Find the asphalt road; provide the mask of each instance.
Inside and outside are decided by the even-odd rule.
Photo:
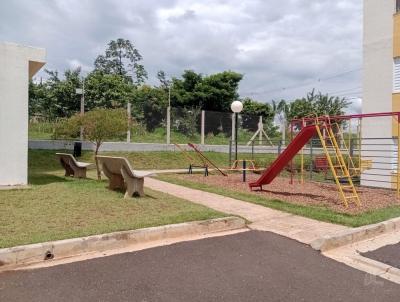
[[[186,301],[317,301],[400,301],[400,285],[371,276],[324,257],[309,247],[292,240],[267,232],[252,231],[233,235],[182,243],[135,252],[29,271],[9,272],[0,274],[0,302],[21,301],[39,302],[69,301]]]
[[[363,254],[363,256],[367,257],[374,260],[385,263],[389,265],[400,269],[400,243],[397,244],[385,246],[374,251],[368,252]]]

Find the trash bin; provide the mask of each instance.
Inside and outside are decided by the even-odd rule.
[[[82,151],[82,142],[74,142],[73,156],[76,157],[81,157]]]

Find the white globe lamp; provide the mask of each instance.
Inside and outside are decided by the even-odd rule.
[[[234,101],[233,103],[232,101],[231,108],[232,112],[236,113],[240,113],[243,109],[243,103],[239,101]]]

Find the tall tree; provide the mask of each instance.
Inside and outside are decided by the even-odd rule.
[[[96,70],[90,73],[89,73],[85,80],[85,107],[87,110],[91,110],[95,108],[118,108],[125,107],[127,102],[133,98],[135,87],[129,83],[121,76],[117,74],[107,74],[100,71]]]
[[[144,67],[141,63],[142,57],[131,41],[120,38],[119,39],[110,41],[104,55],[99,55],[96,59],[94,65],[95,65],[95,69],[103,72],[107,74],[116,74],[126,78],[130,82],[139,85],[143,84],[147,78],[147,73]]]
[[[39,115],[48,119],[53,119],[61,117],[68,117],[76,113],[80,108],[80,97],[76,93],[76,88],[81,87],[82,81],[80,74],[81,72],[80,68],[71,70],[67,69],[64,73],[64,78],[60,77],[57,71],[45,70],[48,77],[46,81],[39,84],[31,83],[30,87],[29,104],[31,116],[35,115]]]
[[[157,72],[157,77],[160,83],[160,87],[165,88],[163,89],[168,89],[171,84],[171,81],[167,79],[166,73],[162,70],[161,70]]]

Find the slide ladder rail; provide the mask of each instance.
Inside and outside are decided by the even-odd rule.
[[[319,137],[324,151],[329,164],[330,168],[339,192],[340,196],[345,207],[348,209],[349,201],[353,201],[358,207],[361,204],[359,196],[353,182],[346,163],[344,159],[340,148],[335,137],[335,135],[331,125],[328,125],[325,121],[320,124],[317,122],[316,129]],[[334,155],[335,162],[333,160],[326,142],[325,138],[329,139],[331,143]],[[325,132],[326,137],[324,137],[323,132]],[[343,184],[343,180],[347,181]]]

